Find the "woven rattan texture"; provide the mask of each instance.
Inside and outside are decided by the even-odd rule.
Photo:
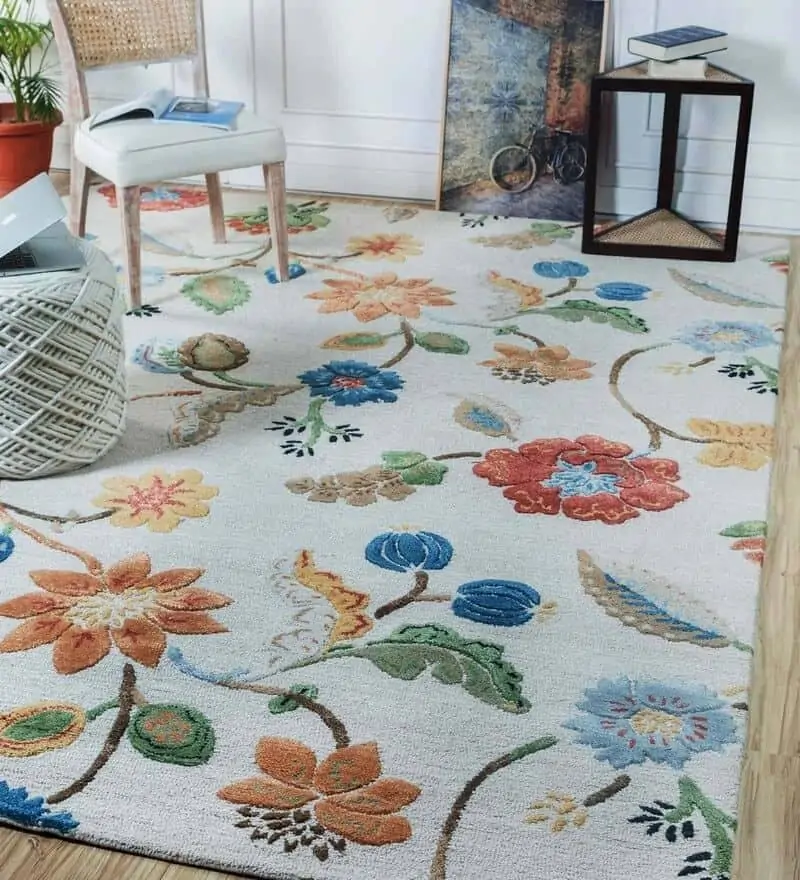
[[[196,0],[63,0],[64,13],[73,40],[79,68],[87,69],[125,63],[166,61],[171,59],[196,55],[198,42],[196,11]]]
[[[126,407],[125,359],[122,330],[125,301],[116,284],[114,269],[104,254],[89,245],[81,244],[88,260],[86,269],[79,272],[31,275],[4,279],[0,288],[0,479],[28,479],[69,471],[96,461],[110,449],[124,430]]]
[[[614,69],[604,74],[604,77],[618,79],[633,79],[648,78],[648,62],[626,66]],[[745,80],[725,70],[712,65],[708,65],[706,72],[705,80],[712,82],[724,82],[739,83]]]
[[[711,250],[722,250],[723,246],[721,242],[664,209],[646,215],[626,224],[611,229],[597,236],[597,241],[605,243],[699,248]]]

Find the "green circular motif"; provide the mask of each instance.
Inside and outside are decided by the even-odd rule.
[[[128,737],[133,747],[145,757],[156,761],[184,766],[196,766],[206,763],[212,755],[215,747],[215,736],[210,722],[202,713],[190,707],[171,704],[149,704],[136,711],[128,730]]]

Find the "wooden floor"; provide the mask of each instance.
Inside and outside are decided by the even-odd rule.
[[[775,456],[769,514],[769,547],[761,584],[759,625],[750,698],[750,725],[744,767],[735,866],[731,880],[800,880],[800,354],[800,238],[792,245],[792,264],[797,267],[790,279],[789,306],[785,329]],[[237,875],[181,866],[0,827],[0,880],[234,880]]]

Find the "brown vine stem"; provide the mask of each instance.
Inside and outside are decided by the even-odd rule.
[[[244,267],[255,267],[257,261],[268,254],[272,249],[272,239],[268,238],[267,243],[257,251],[250,255],[235,259],[226,264],[202,270],[194,269],[180,269],[170,270],[167,274],[177,277],[213,275],[233,269]]]
[[[583,807],[590,808],[604,803],[624,790],[630,785],[631,780],[630,776],[623,774],[618,777],[610,784],[586,797],[583,803]]]
[[[356,251],[341,255],[318,255],[299,253],[301,252],[290,251],[290,256],[297,258],[309,260],[324,260],[339,261],[358,257],[362,255],[364,251]],[[342,271],[337,268],[336,271]]]
[[[415,579],[414,586],[405,594],[381,606],[376,610],[374,615],[376,619],[380,619],[418,600],[423,594],[427,588],[429,581],[429,575],[423,571],[419,571],[415,573]]]
[[[516,331],[512,334],[515,336],[530,341],[535,344],[539,348],[546,347],[546,343],[539,338],[533,335],[519,331]]]
[[[699,368],[715,361],[716,357],[712,355],[704,358],[695,362],[689,364],[689,367],[693,369]]]
[[[86,788],[115,752],[130,722],[131,711],[134,704],[134,695],[138,692],[136,688],[136,676],[134,668],[130,663],[126,663],[123,670],[123,676],[119,694],[119,707],[117,715],[105,742],[98,755],[84,774],[68,786],[47,798],[47,803],[52,804],[61,803]]]
[[[71,524],[84,524],[98,521],[106,519],[112,516],[115,511],[112,509],[104,510],[98,513],[86,516],[60,516],[43,514],[3,502],[3,507],[7,510],[25,517],[47,522],[64,525]]]
[[[214,683],[233,690],[244,690],[259,694],[271,696],[278,696],[290,698],[300,706],[316,714],[328,728],[332,735],[337,749],[345,748],[350,745],[350,737],[343,722],[329,709],[315,700],[305,695],[287,689],[254,683],[227,681],[219,681]]]
[[[241,391],[240,387],[210,382],[197,376],[190,370],[184,370],[180,372],[181,377],[197,385],[217,390],[232,391]]]
[[[362,280],[366,278],[364,274],[344,269],[334,265],[333,266],[320,261],[316,258],[303,258],[314,268],[320,269],[333,272]]]
[[[613,365],[609,377],[609,388],[612,395],[623,408],[627,412],[647,428],[650,439],[649,448],[653,451],[660,449],[664,436],[684,442],[706,445],[716,441],[710,439],[693,437],[678,433],[656,422],[634,408],[622,394],[619,388],[619,383],[623,369],[636,357],[642,354],[662,348],[667,347],[669,343],[662,343],[656,345],[635,349],[624,354],[617,359]]]
[[[562,288],[545,296],[548,299],[556,298],[567,294],[573,291],[577,287],[578,279],[576,278],[569,278],[566,285]]]
[[[203,393],[201,390],[175,390],[173,391],[157,392],[139,395],[130,398],[130,402],[136,402],[141,400],[163,398],[184,397],[197,396]]]
[[[462,459],[473,458],[481,458],[484,453],[476,452],[457,452],[453,453],[449,453],[438,455],[433,457],[432,460],[437,461],[442,461]]]
[[[413,328],[407,320],[401,320],[401,328],[405,342],[404,346],[399,353],[389,360],[381,365],[380,369],[387,369],[394,366],[399,363],[409,355],[415,346],[415,341],[413,332]]]
[[[446,880],[446,867],[447,855],[464,810],[472,797],[481,785],[492,775],[523,758],[554,746],[558,742],[554,736],[545,736],[511,751],[486,765],[479,773],[468,782],[454,803],[443,826],[429,875],[430,880]]]
[[[9,523],[17,530],[37,543],[50,549],[76,557],[84,564],[90,574],[97,575],[102,574],[103,566],[97,558],[83,551],[70,547],[42,534],[31,527],[19,521],[8,512],[8,507],[0,502],[0,521],[5,521]]]

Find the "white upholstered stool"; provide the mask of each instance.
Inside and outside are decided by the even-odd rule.
[[[83,270],[0,277],[0,479],[27,479],[65,472],[93,463],[112,447],[124,430],[126,407],[125,357],[122,327],[125,306],[113,265],[101,251],[84,241],[78,242],[87,260]]]

